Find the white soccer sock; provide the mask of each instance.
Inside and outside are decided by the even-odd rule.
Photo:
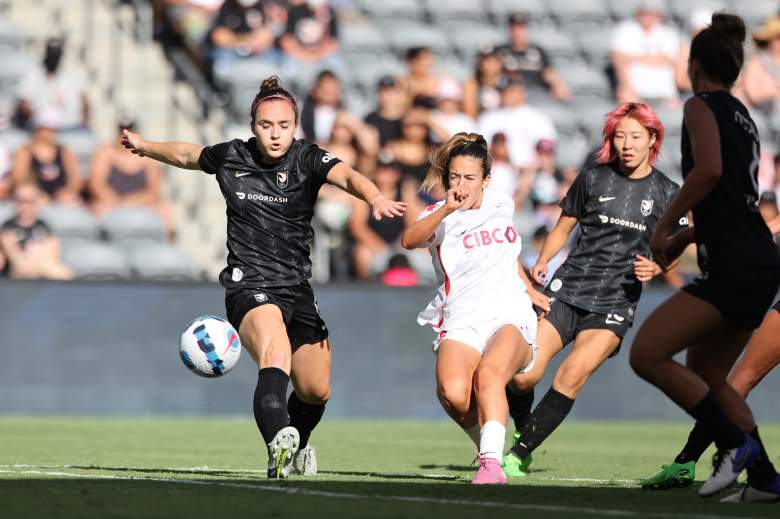
[[[463,431],[468,435],[471,440],[478,448],[480,444],[480,428],[478,422],[477,424],[467,429],[463,427]]]
[[[481,456],[498,460],[502,459],[505,441],[506,427],[499,422],[494,420],[490,420],[485,423],[481,429],[479,451]]]

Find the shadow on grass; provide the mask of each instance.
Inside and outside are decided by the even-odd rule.
[[[0,504],[4,519],[20,517],[77,517],[89,519],[109,517],[184,517],[191,519],[222,517],[337,517],[341,519],[366,518],[428,517],[441,514],[449,519],[473,518],[482,513],[494,518],[531,516],[549,518],[592,518],[609,516],[662,519],[711,519],[721,517],[777,518],[777,505],[730,506],[699,498],[693,489],[652,492],[622,487],[564,487],[552,484],[514,484],[507,486],[472,486],[464,479],[454,482],[385,481],[360,478],[369,473],[337,473],[356,476],[352,481],[306,479],[279,481],[269,481],[259,477],[205,478],[201,476],[170,478],[170,469],[159,473],[161,477],[110,475],[94,467],[77,475],[61,475],[55,478],[19,474],[21,479],[0,478]],[[212,470],[207,476],[218,475]]]

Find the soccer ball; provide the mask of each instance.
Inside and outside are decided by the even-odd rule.
[[[210,378],[219,377],[229,372],[236,364],[239,358],[241,350],[240,338],[233,326],[223,318],[212,316],[201,316],[192,321],[182,333],[179,351],[180,357],[185,366],[197,375]]]

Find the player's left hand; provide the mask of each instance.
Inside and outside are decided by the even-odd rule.
[[[389,200],[380,194],[373,198],[370,203],[372,210],[373,217],[378,221],[384,217],[393,218],[396,216],[403,216],[407,208],[407,203]]]
[[[656,273],[656,263],[649,259],[638,254],[634,263],[634,273],[638,280],[643,283],[651,280]]]
[[[667,257],[667,253],[666,249],[668,244],[669,229],[659,223],[653,233],[649,243],[650,248],[657,264],[665,271],[666,271],[670,263]]]
[[[528,287],[527,291],[533,305],[537,311],[538,317],[540,319],[544,317],[550,310],[550,299],[542,292],[531,287]]]

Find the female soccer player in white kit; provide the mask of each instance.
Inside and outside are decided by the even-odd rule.
[[[447,194],[446,199],[428,207],[402,237],[402,245],[408,249],[428,246],[441,284],[434,299],[417,317],[421,325],[430,324],[439,335],[435,339],[437,395],[444,409],[479,446],[479,466],[473,484],[504,484],[508,480],[501,467],[508,407],[504,387],[516,372],[529,369],[533,365],[537,317],[531,302],[546,310],[550,308],[548,299],[533,287],[518,262],[522,241],[513,225],[514,204],[508,196],[485,192],[490,179],[491,162],[486,141],[482,136],[471,133],[458,133],[436,151],[430,171],[422,185],[427,191],[442,186]]]

